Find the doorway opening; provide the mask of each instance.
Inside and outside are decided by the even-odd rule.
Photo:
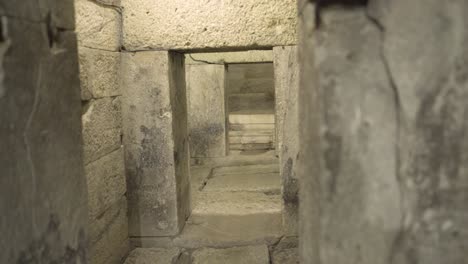
[[[281,182],[278,157],[275,152],[276,147],[275,110],[275,93],[273,56],[271,50],[256,51],[260,56],[252,57],[252,52],[208,53],[186,54],[186,68],[187,100],[191,161],[191,214],[180,236],[175,240],[181,247],[221,247],[237,245],[260,244],[270,245],[282,237],[282,207]]]

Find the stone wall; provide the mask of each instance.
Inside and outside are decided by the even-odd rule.
[[[273,49],[275,74],[276,112],[276,123],[277,153],[279,153],[280,171],[282,182],[282,189],[284,204],[283,220],[286,234],[297,236],[298,210],[299,202],[298,194],[299,184],[297,172],[297,161],[299,154],[299,133],[298,129],[300,125],[298,111],[299,71],[297,46],[287,46],[285,47],[276,47]]]
[[[296,44],[296,0],[250,0],[228,1],[184,1],[180,0],[155,2],[151,0],[123,0],[122,4],[124,8],[124,25],[123,29],[125,49],[133,51],[149,49],[180,49],[184,50],[205,49],[222,49],[267,47]]]
[[[124,97],[123,112],[125,158],[125,163],[128,186],[129,214],[129,235],[134,238],[144,237],[173,236],[177,235],[183,226],[190,212],[189,152],[188,145],[187,113],[185,87],[185,75],[184,58],[182,54],[165,51],[144,51],[146,52],[122,53],[122,70],[126,73],[123,77],[122,85]]]
[[[84,161],[89,193],[88,195],[91,263],[119,263],[129,250],[128,237],[126,186],[123,151],[121,139],[122,131],[120,76],[121,9],[118,1],[105,1],[75,0],[79,53],[81,86],[83,134],[84,144]]]
[[[468,8],[466,1],[371,1],[366,5],[322,7],[320,11],[322,23],[316,29],[313,4],[304,1],[300,3],[301,59],[300,118],[303,122],[300,132],[301,219],[308,219],[301,224],[302,263],[386,263],[410,264],[417,263],[463,263],[467,258],[467,226],[465,209],[468,177],[466,170],[468,147],[466,143],[468,112],[467,60],[468,20],[464,14]]]
[[[0,210],[1,214],[0,229],[2,231],[0,263],[87,263],[87,228],[86,183],[83,171],[80,111],[80,94],[76,40],[74,29],[73,2],[60,0],[36,1],[1,1],[0,6],[0,165],[1,170],[0,185]]]
[[[221,157],[225,156],[227,151],[226,140],[225,86],[226,76],[225,64],[216,65],[210,64],[195,64],[186,66],[188,113],[188,117],[190,136],[190,149],[192,158],[198,158]]]

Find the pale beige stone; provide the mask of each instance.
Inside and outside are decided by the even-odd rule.
[[[184,257],[185,254],[178,248],[165,249],[161,248],[135,248],[130,254],[126,260],[124,264],[190,264],[190,259],[188,255]]]
[[[186,65],[211,63],[220,64],[246,63],[250,63],[269,62],[273,62],[273,55],[272,50],[248,50],[250,51],[227,52],[205,53],[192,53],[186,54]]]
[[[88,201],[89,215],[91,218],[95,218],[122,198],[126,191],[126,184],[124,166],[123,148],[119,148],[119,149],[89,164],[85,168],[85,172],[87,177],[88,193]]]
[[[122,127],[120,99],[109,97],[90,101],[84,106],[82,118],[83,130],[84,152],[84,158],[85,164],[98,159],[103,156],[121,147],[121,131]]]
[[[76,0],[75,3],[76,29],[78,36],[78,44],[85,47],[113,51],[119,51],[120,46],[122,19],[119,11],[112,7],[108,7],[101,5],[89,0]]]
[[[266,264],[270,263],[268,249],[266,245],[257,245],[259,246],[236,247],[224,249],[204,248],[198,250],[193,253],[193,264],[217,264],[221,263],[228,264],[238,264],[242,263],[249,264]]]
[[[79,47],[80,78],[81,82],[81,93],[82,100],[88,100],[93,98],[97,98],[121,95],[120,86],[120,53],[118,52],[103,51],[84,47]]]
[[[281,45],[291,45],[296,43],[296,0],[257,0],[221,1],[185,1],[181,0],[167,1],[160,1],[156,3],[152,0],[125,0],[121,2],[124,9],[124,45],[126,49],[133,50],[154,48],[175,49],[190,49],[236,47],[269,47]]]

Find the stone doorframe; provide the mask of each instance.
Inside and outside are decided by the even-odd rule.
[[[125,151],[125,162],[128,188],[127,192],[129,209],[129,236],[133,238],[154,237],[175,237],[182,229],[190,213],[190,181],[189,170],[190,158],[188,140],[186,87],[185,76],[185,59],[182,53],[167,51],[142,51],[122,53],[122,82],[123,100],[122,104],[123,124],[123,139]],[[263,51],[262,62],[274,62],[276,103],[277,132],[279,144],[280,170],[283,183],[282,191],[284,200],[284,225],[286,235],[298,235],[296,230],[298,201],[297,196],[298,183],[295,174],[295,162],[297,158],[297,129],[290,128],[298,126],[296,101],[298,88],[297,75],[298,74],[296,46],[275,47],[272,51]],[[232,63],[253,62],[228,56],[221,59],[224,64]],[[281,128],[287,128],[291,130],[287,133],[282,133]],[[266,61],[268,57],[264,52],[270,52],[270,61]],[[215,62],[221,58],[214,58]]]

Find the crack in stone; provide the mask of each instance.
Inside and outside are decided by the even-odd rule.
[[[33,103],[32,110],[28,116],[25,128],[23,132],[23,141],[25,146],[26,152],[26,158],[31,171],[32,195],[33,199],[37,198],[36,197],[37,191],[37,182],[36,171],[33,159],[31,147],[31,143],[29,140],[28,133],[30,129],[38,108],[39,100],[39,96],[42,80],[42,68],[43,67],[39,66],[38,71],[38,75],[35,87]],[[36,206],[31,206],[32,214],[32,219],[33,229],[37,231],[36,220]]]
[[[396,179],[399,186],[400,198],[400,208],[401,212],[400,227],[394,240],[391,247],[389,256],[388,263],[392,263],[398,249],[401,245],[404,231],[404,225],[407,213],[404,209],[404,182],[402,178],[401,167],[401,156],[400,151],[401,135],[403,127],[403,115],[404,113],[398,86],[396,83],[392,70],[385,52],[385,49],[386,31],[385,27],[378,18],[374,17],[367,8],[365,13],[369,21],[376,26],[379,31],[381,36],[380,46],[380,56],[386,72],[391,87],[394,93],[394,102],[396,114],[396,132],[395,151],[396,173]]]

